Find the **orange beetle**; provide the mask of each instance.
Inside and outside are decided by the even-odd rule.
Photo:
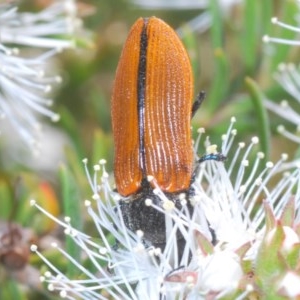
[[[147,180],[147,175],[152,175],[161,189],[180,211],[182,207],[179,194],[185,194],[187,199],[195,192],[190,186],[193,180],[194,164],[194,155],[190,128],[192,116],[199,107],[204,97],[204,93],[200,93],[193,105],[193,82],[191,66],[185,49],[174,30],[161,20],[154,17],[138,19],[133,26],[125,43],[118,66],[112,96],[112,123],[115,146],[114,173],[117,191],[127,199],[120,200],[120,208],[124,222],[131,231],[143,230],[145,243],[164,249],[166,240],[165,215],[154,208],[145,204],[145,199],[150,199],[158,206],[162,207],[163,200],[153,192],[153,188]],[[178,254],[180,258],[186,242],[179,231],[177,235]],[[199,163],[207,159],[222,160],[223,156],[216,154],[211,154],[200,159]],[[191,203],[187,200],[187,209],[191,215],[193,211]]]
[[[142,183],[148,175],[152,175],[162,190],[166,192],[177,192],[189,189],[193,170],[194,156],[192,144],[190,124],[192,111],[193,81],[191,66],[186,50],[174,30],[161,20],[154,17],[147,19],[139,18],[133,26],[125,43],[117,69],[112,98],[112,123],[115,146],[114,172],[117,189],[121,195],[126,196],[134,194],[142,188]]]

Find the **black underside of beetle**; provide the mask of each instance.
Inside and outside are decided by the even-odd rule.
[[[142,229],[144,236],[143,236],[146,246],[152,246],[160,248],[163,252],[166,244],[166,235],[165,214],[159,211],[155,208],[151,206],[147,206],[145,203],[145,199],[151,199],[153,204],[163,209],[163,200],[157,195],[153,193],[153,189],[148,182],[145,182],[142,190],[134,195],[132,195],[128,201],[120,201],[120,207],[124,222],[127,228],[134,232]],[[191,188],[187,191],[183,191],[176,193],[171,193],[163,192],[170,202],[171,200],[179,211],[183,211],[180,194],[185,194],[186,198],[185,211],[191,216],[193,213],[193,207],[188,199],[195,193]],[[179,258],[182,256],[185,245],[185,240],[178,229],[177,236],[177,242]]]

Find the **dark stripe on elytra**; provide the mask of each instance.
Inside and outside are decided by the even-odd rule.
[[[145,146],[144,136],[145,124],[145,94],[146,76],[147,48],[148,42],[147,31],[148,19],[144,19],[144,24],[141,35],[140,44],[140,53],[138,69],[138,84],[137,82],[138,96],[137,106],[138,114],[139,140],[139,162],[142,173],[143,179],[146,179],[147,174],[146,169]]]

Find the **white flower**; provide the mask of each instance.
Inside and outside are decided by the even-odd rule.
[[[299,275],[294,272],[288,272],[281,281],[279,285],[279,288],[283,290],[290,299],[294,299],[300,296],[300,279]]]
[[[76,3],[74,0],[65,0],[61,1],[55,0],[50,6],[39,12],[35,13],[18,12],[18,8],[16,5],[2,4],[0,6],[1,43],[1,48],[8,49],[3,45],[8,44],[13,44],[36,47],[47,48],[67,48],[74,47],[74,35],[73,35],[80,25],[80,20],[76,17],[77,12]],[[61,36],[66,38],[55,38],[55,36]]]
[[[238,149],[231,149],[237,132],[233,128],[234,117],[227,133],[223,138],[222,152],[231,157],[225,164],[213,161],[207,161],[200,164],[193,186],[196,192],[190,201],[194,204],[194,212],[192,216],[175,208],[165,211],[167,240],[164,251],[158,248],[144,246],[142,231],[130,232],[125,226],[118,202],[123,200],[109,185],[109,177],[104,166],[106,162],[102,160],[94,168],[94,176],[87,171],[87,160],[84,160],[89,183],[92,189],[92,200],[85,200],[85,206],[97,229],[99,244],[86,234],[78,231],[71,226],[72,221],[69,217],[62,221],[55,218],[33,201],[31,203],[66,229],[65,233],[70,236],[82,251],[83,256],[94,266],[94,271],[88,269],[55,244],[53,245],[79,269],[80,279],[69,278],[59,270],[40,253],[36,246],[32,246],[32,250],[37,253],[50,269],[42,278],[50,290],[60,291],[60,296],[70,299],[106,299],[108,295],[115,299],[206,299],[210,294],[214,299],[233,294],[235,299],[243,299],[254,290],[255,286],[243,279],[250,270],[244,269],[244,265],[247,260],[250,266],[269,259],[262,256],[265,249],[264,237],[270,229],[271,220],[279,218],[293,197],[295,205],[295,217],[291,213],[294,207],[289,204],[288,215],[296,219],[288,221],[290,225],[299,221],[300,187],[300,166],[285,173],[281,180],[273,187],[272,181],[284,167],[287,156],[283,154],[281,160],[274,164],[269,161],[263,168],[262,164],[264,156],[258,152],[255,160],[251,163],[250,158],[258,141],[256,137],[252,139],[250,145],[246,147],[245,143],[240,143]],[[186,242],[180,262],[177,253],[177,244],[176,231],[180,231]],[[278,240],[276,232],[269,238],[271,245]],[[114,237],[115,242],[108,242],[107,233]],[[166,197],[162,191],[158,191],[163,202]],[[254,270],[260,270],[265,268],[260,264]],[[255,205],[264,198],[264,205]],[[216,241],[212,244],[212,235],[216,236]],[[148,204],[153,206],[152,202],[148,200]],[[199,143],[199,138],[196,143],[196,148]]]
[[[74,47],[74,33],[80,23],[76,17],[76,6],[74,1],[70,0],[64,1],[54,1],[49,7],[38,13],[32,13],[18,12],[18,8],[12,4],[0,4],[0,57],[1,61],[0,74],[0,112],[2,127],[8,122],[18,134],[20,134],[24,141],[35,148],[39,132],[41,126],[37,115],[42,115],[48,117],[53,121],[57,121],[60,116],[49,109],[53,102],[50,95],[53,85],[61,82],[61,77],[51,74],[49,66],[51,58],[64,48]],[[10,128],[6,126],[7,136],[12,134]]]
[[[283,230],[285,237],[283,240],[283,242],[281,248],[283,252],[289,252],[293,247],[295,245],[299,243],[299,237],[295,231],[291,228],[287,226],[283,226]],[[274,227],[271,231],[266,234],[266,242],[271,241],[274,236],[276,232],[276,230]]]
[[[239,256],[232,251],[228,251],[224,251],[216,252],[213,254],[206,257],[203,261],[200,266],[198,284],[203,293],[209,292],[216,291],[216,292],[223,291],[227,292],[237,288],[239,282],[243,275],[242,269]]]
[[[49,174],[56,174],[58,166],[66,160],[65,154],[64,150],[66,146],[71,147],[71,142],[68,136],[63,131],[56,127],[44,123],[42,129],[38,142],[38,149],[30,149],[30,151],[26,148],[24,148],[24,142],[16,135],[10,135],[5,141],[5,146],[1,151],[1,159],[3,168],[8,170],[14,168],[16,164],[19,164],[26,167],[31,170],[39,172],[46,172]],[[33,155],[32,151],[38,151],[37,155]]]
[[[299,94],[300,86],[299,82],[300,78],[299,67],[297,67],[293,64],[283,64],[283,63],[279,65],[278,70],[275,74],[275,78],[280,85],[291,95],[293,100],[296,102],[294,106],[296,107],[300,107],[300,98]],[[288,101],[284,100],[279,104],[265,98],[265,106],[272,111],[289,122],[295,125],[298,132],[300,131],[300,114],[298,109],[298,111],[290,105]],[[295,142],[300,143],[300,136],[291,132],[287,131],[283,125],[278,126],[278,131],[283,135]]]
[[[267,35],[266,35],[263,37],[263,41],[267,43],[274,43],[290,45],[295,46],[299,46],[300,44],[300,42],[295,40],[291,40],[279,38],[271,37]],[[300,32],[300,28],[298,27],[293,26],[283,22],[279,21],[277,17],[273,17],[271,20],[272,23],[277,25],[283,28],[296,32]]]
[[[286,120],[296,125],[296,133],[288,132],[283,125],[279,125],[278,128],[279,133],[283,135],[289,139],[297,143],[300,143],[300,138],[298,133],[300,132],[300,116],[299,112],[290,105],[287,100],[283,100],[279,105],[268,99],[267,98],[265,101],[265,106],[272,111]],[[300,103],[299,90],[300,87],[299,82],[300,77],[299,68],[292,64],[286,64],[282,63],[278,66],[278,70],[274,76],[276,80],[293,98],[296,102],[296,107],[299,107]],[[263,41],[267,43],[276,43],[290,45],[295,46],[299,46],[300,42],[296,40],[289,40],[280,38],[270,37],[266,34],[263,38]],[[300,28],[279,21],[277,17],[273,17],[271,20],[272,23],[277,25],[283,28],[297,33],[300,32]],[[296,15],[295,18],[299,21],[299,15]],[[298,0],[298,7],[300,3]]]

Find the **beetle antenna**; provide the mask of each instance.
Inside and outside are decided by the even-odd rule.
[[[206,93],[204,91],[200,91],[197,96],[193,104],[192,109],[192,113],[191,117],[193,118],[195,114],[200,107],[202,103],[206,96]]]

